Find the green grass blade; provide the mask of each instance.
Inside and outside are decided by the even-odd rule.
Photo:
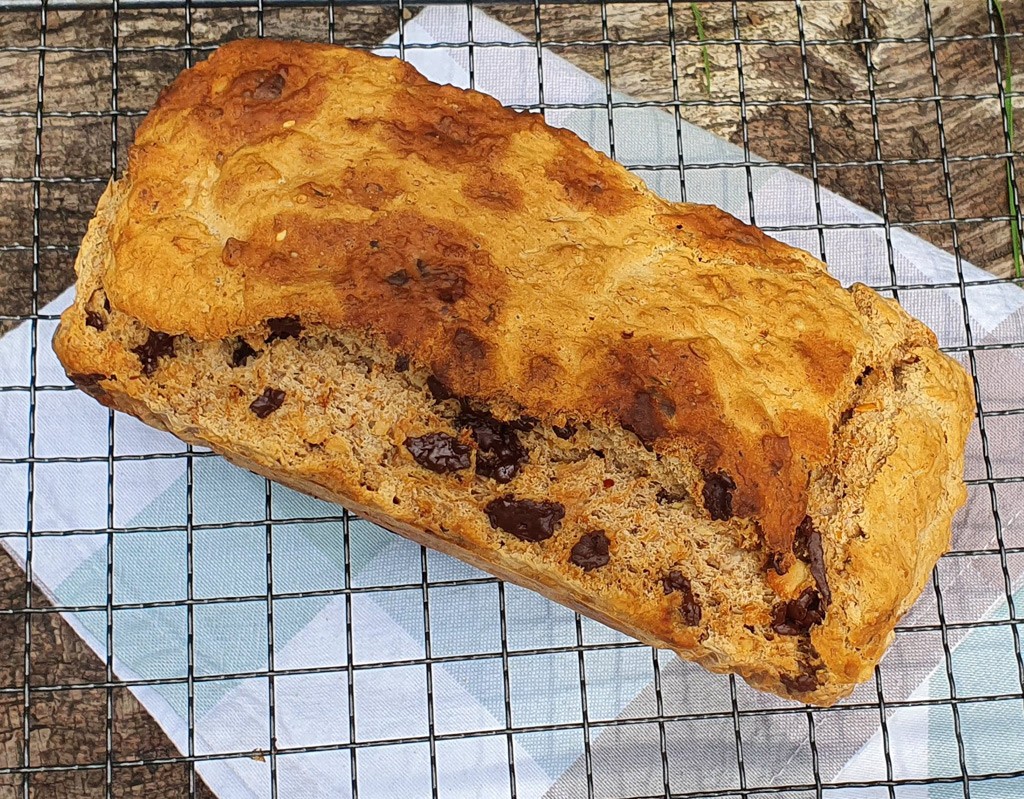
[[[1008,129],[1009,156],[1006,167],[1010,222],[1015,276],[1019,279],[1024,271],[1024,256],[1022,252],[1021,235],[1017,219],[1017,208],[1014,196],[1010,160],[1013,156],[1014,144],[1014,121],[1012,95],[1013,88],[1010,46],[1001,0],[993,0],[993,6],[999,19],[1004,39],[1004,106]]]
[[[696,28],[698,41],[702,43],[701,50],[703,63],[704,89],[706,95],[710,97],[711,89],[711,72],[709,52],[707,45],[703,43],[706,39],[706,35],[702,13],[698,7],[697,3],[693,2],[690,7]]]

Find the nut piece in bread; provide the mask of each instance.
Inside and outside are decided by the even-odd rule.
[[[711,207],[669,203],[571,134],[478,93],[432,84],[405,63],[333,46],[252,39],[226,45],[172,82],[138,130],[125,175],[105,191],[77,258],[77,299],[62,319],[53,344],[71,379],[98,400],[294,488],[338,503],[403,535],[530,588],[634,636],[783,696],[827,706],[868,678],[948,543],[953,514],[964,501],[963,450],[974,403],[965,371],[938,351],[932,332],[864,285],[844,289],[818,261]]]

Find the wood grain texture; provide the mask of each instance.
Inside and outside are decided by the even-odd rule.
[[[29,701],[29,760],[32,767],[104,764],[106,760],[107,693],[103,688],[76,687],[105,681],[104,666],[57,612],[37,612],[52,606],[37,589],[32,594],[31,643],[30,688]],[[0,767],[9,768],[24,764],[24,683],[25,613],[0,613],[0,689],[18,688],[18,692],[0,692]],[[112,739],[114,760],[166,759],[179,756],[167,737],[126,688],[112,690]],[[187,794],[188,774],[184,764],[167,764],[148,767],[114,768],[111,785],[113,797],[179,797]],[[30,777],[30,796],[98,799],[107,795],[105,769],[92,769],[72,771],[37,772]],[[0,609],[17,611],[25,609],[25,575],[5,551],[0,556]],[[0,799],[23,797],[21,775],[4,775],[0,777]],[[213,795],[199,779],[195,796],[212,799]],[[64,686],[59,690],[46,690],[52,686]]]

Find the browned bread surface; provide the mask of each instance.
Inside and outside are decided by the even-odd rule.
[[[339,502],[392,529],[539,591],[636,636],[779,694],[830,704],[868,676],[948,541],[952,516],[964,499],[961,459],[973,403],[967,375],[936,349],[934,335],[894,304],[861,285],[845,290],[818,261],[711,207],[666,203],[621,167],[536,115],[514,113],[482,94],[434,85],[401,61],[325,45],[253,40],[228,44],[171,84],[139,129],[125,177],[106,191],[80,252],[78,295],[55,337],[55,348],[74,381],[99,399],[298,489]]]

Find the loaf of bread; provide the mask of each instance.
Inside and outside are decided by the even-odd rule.
[[[64,315],[53,344],[72,381],[96,399],[298,490],[339,503],[371,521],[547,596],[635,637],[784,697],[827,706],[869,677],[948,543],[953,515],[964,500],[963,452],[974,403],[964,369],[938,351],[933,334],[894,303],[860,284],[845,290],[818,261],[711,207],[666,202],[621,167],[535,114],[514,113],[483,94],[432,84],[405,63],[335,46],[254,40],[231,43],[175,79],[139,128],[124,177],[106,189],[79,253],[77,299]]]

